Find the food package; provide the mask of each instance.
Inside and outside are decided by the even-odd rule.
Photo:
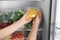
[[[40,10],[37,8],[32,8],[28,9],[27,13],[28,12],[27,16],[28,20],[29,18],[33,18],[37,16],[38,14],[39,17],[43,17],[42,16],[41,10]]]
[[[25,36],[23,32],[17,32],[13,33],[12,35],[10,35],[3,40],[25,40]]]

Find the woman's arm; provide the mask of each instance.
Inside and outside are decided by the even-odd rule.
[[[28,13],[26,13],[20,20],[7,27],[3,29],[0,29],[0,40],[4,39],[4,38],[13,33],[19,28],[20,28],[25,24],[29,23],[32,19],[27,20],[26,16],[27,16]]]
[[[36,40],[37,36],[37,35],[39,24],[41,22],[41,18],[40,18],[37,16],[33,21],[33,25],[31,31],[32,32],[30,32],[28,37],[27,40]]]
[[[20,20],[15,23],[5,28],[0,30],[0,39],[2,39],[6,37],[14,32],[19,28],[20,28],[24,25]]]

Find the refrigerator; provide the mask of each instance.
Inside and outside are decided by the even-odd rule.
[[[55,6],[56,0],[4,0],[6,1],[2,0],[4,1],[0,1],[0,15],[7,13],[5,14],[7,14],[15,10],[24,9],[24,13],[27,9],[28,8],[37,8],[42,11],[43,17],[42,18],[41,25],[40,23],[37,36],[37,40],[53,40],[53,36],[52,34],[54,33],[52,31],[54,30],[54,26],[51,25],[54,25],[54,20],[55,12],[54,14],[55,10]],[[16,32],[18,32],[23,31],[25,36],[28,34],[25,34],[31,31],[31,28],[24,27],[26,28],[16,30]],[[26,38],[27,38],[27,37],[26,36]],[[51,35],[52,35],[52,36],[51,36]]]

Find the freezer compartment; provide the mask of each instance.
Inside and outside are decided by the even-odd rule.
[[[41,23],[39,27],[39,32],[38,33],[39,37],[38,35],[38,40],[42,39],[43,40],[48,40],[48,35],[49,31],[48,33],[49,29],[49,23],[50,11],[50,0],[47,1],[47,0],[43,1],[1,1],[0,4],[1,2],[0,9],[0,14],[3,14],[1,13],[5,14],[3,12],[7,12],[7,13],[12,11],[15,10],[24,9],[25,11],[29,8],[37,8],[41,10],[43,15],[43,17]],[[30,31],[32,29],[27,29],[27,27],[22,30],[26,31]],[[22,31],[20,29],[16,31]],[[42,31],[42,32],[41,33],[41,31]],[[41,35],[41,36],[40,37],[40,35]]]

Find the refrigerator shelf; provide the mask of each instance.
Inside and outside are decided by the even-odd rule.
[[[22,29],[24,30],[19,29],[16,31],[31,31],[31,29]],[[38,29],[38,31],[43,31],[43,29]]]

